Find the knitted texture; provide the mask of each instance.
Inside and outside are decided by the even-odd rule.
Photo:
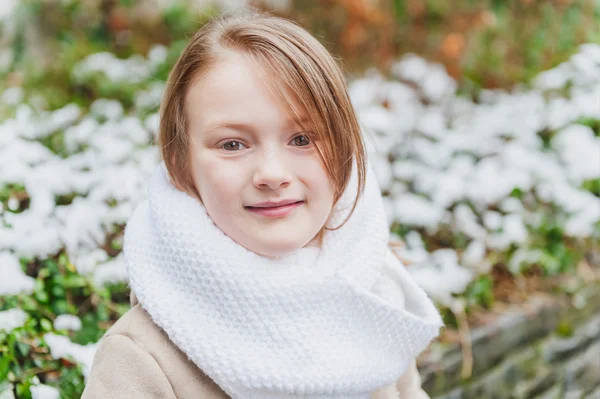
[[[340,229],[327,232],[321,248],[305,247],[281,258],[266,258],[246,249],[226,236],[214,223],[198,200],[174,188],[169,181],[165,166],[160,164],[154,174],[149,187],[149,199],[138,207],[126,227],[124,251],[132,290],[154,321],[185,354],[232,398],[256,399],[311,398],[368,398],[370,393],[397,380],[409,364],[437,335],[442,324],[440,316],[428,297],[414,282],[388,249],[388,228],[379,189],[372,171],[368,169],[365,190],[348,222]],[[356,172],[334,211],[330,226],[337,226],[344,220],[356,194]]]

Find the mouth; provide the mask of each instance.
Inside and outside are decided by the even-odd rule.
[[[305,201],[281,201],[279,202],[266,202],[258,204],[254,206],[247,206],[244,208],[255,214],[266,217],[271,218],[278,218],[286,216],[302,205]]]

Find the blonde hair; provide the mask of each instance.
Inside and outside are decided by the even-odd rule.
[[[185,112],[185,99],[190,87],[217,63],[226,51],[236,51],[245,56],[254,65],[269,88],[281,101],[287,111],[300,127],[310,132],[335,190],[334,205],[338,200],[350,181],[354,159],[358,175],[358,190],[352,209],[351,215],[364,188],[366,155],[359,125],[348,94],[343,74],[331,55],[319,41],[300,26],[288,20],[257,11],[246,11],[236,14],[225,14],[210,21],[197,32],[183,51],[170,73],[162,100],[158,144],[173,185],[180,190],[201,199],[194,185],[190,168],[190,140],[187,130],[187,120]],[[284,91],[294,93],[293,104],[285,98]]]

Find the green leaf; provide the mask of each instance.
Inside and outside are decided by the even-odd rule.
[[[43,330],[46,331],[52,331],[53,329],[53,325],[51,321],[45,318],[42,318],[40,321],[40,325]]]
[[[590,192],[595,195],[595,196],[600,197],[600,178],[596,178],[598,179],[593,179],[587,180],[582,184],[582,188]]]
[[[25,343],[18,341],[16,344],[18,350],[23,357],[27,357],[28,355],[31,351],[31,346]]]
[[[16,384],[16,388],[17,396],[20,399],[31,399],[32,397],[30,389],[31,385],[31,381],[24,381],[24,382]]]
[[[567,322],[563,320],[564,321],[560,321],[556,328],[556,334],[562,337],[570,337],[573,335],[574,331],[572,325]]]
[[[62,282],[63,287],[68,288],[76,288],[85,287],[87,284],[85,278],[80,275],[74,274],[70,274],[63,279]]]
[[[45,291],[39,290],[41,291],[35,291],[34,294],[35,299],[44,304],[46,304],[49,302],[49,298],[47,293]]]
[[[7,353],[0,352],[1,356],[0,357],[0,381],[4,381],[8,378],[8,374],[10,370],[10,365],[13,360],[13,357],[8,355]]]
[[[492,304],[494,300],[493,289],[493,281],[491,276],[486,275],[480,277],[475,280],[468,286],[466,291],[465,296],[470,304],[480,305],[488,309]]]

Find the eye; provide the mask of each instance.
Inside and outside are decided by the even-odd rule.
[[[301,147],[306,146],[310,144],[310,140],[308,136],[306,135],[297,135],[292,141],[293,144]]]
[[[238,151],[245,147],[241,142],[234,140],[230,140],[220,145],[220,148],[225,149],[223,150],[234,152],[234,151]]]

